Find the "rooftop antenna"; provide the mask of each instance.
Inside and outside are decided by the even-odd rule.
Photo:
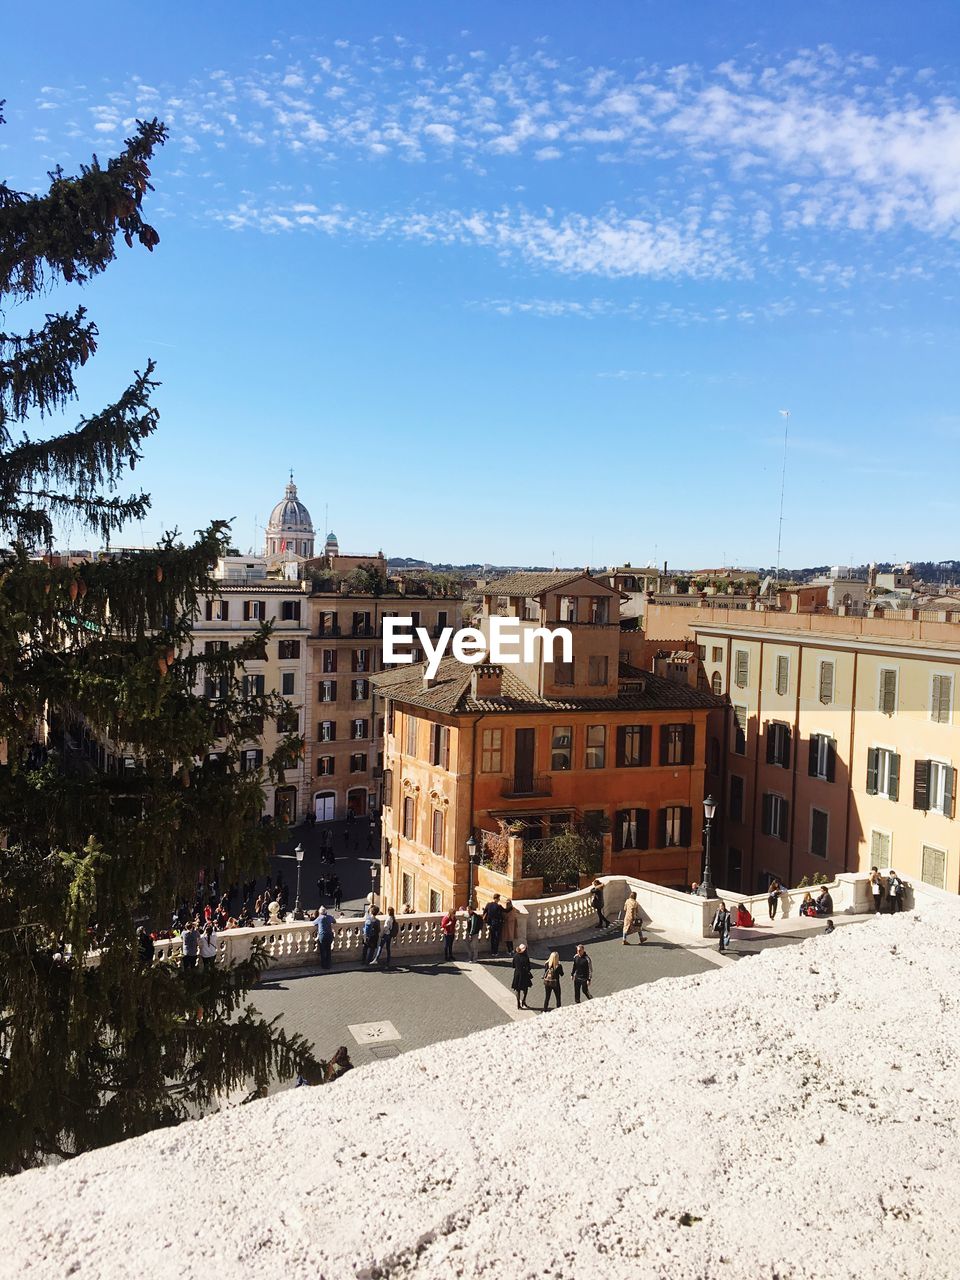
[[[779,588],[780,582],[782,533],[787,454],[788,434],[790,411],[786,409],[780,409],[779,413],[784,420],[784,447],[782,467],[777,549],[775,585]]]

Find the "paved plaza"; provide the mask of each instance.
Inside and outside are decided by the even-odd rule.
[[[512,968],[509,956],[490,957],[484,942],[477,964],[469,963],[465,949],[459,944],[452,964],[429,958],[404,959],[401,947],[394,950],[391,970],[376,970],[358,965],[338,965],[326,972],[294,970],[267,978],[251,994],[250,1000],[267,1018],[281,1015],[287,1032],[299,1032],[312,1042],[319,1057],[328,1057],[340,1044],[346,1045],[356,1066],[509,1022],[546,1016],[539,1012],[517,1011],[511,984]],[[721,957],[713,940],[692,943],[667,937],[655,928],[647,930],[648,943],[623,946],[619,930],[587,930],[531,946],[535,979],[529,995],[531,1005],[542,1005],[544,990],[539,971],[551,950],[558,950],[565,972],[562,987],[563,1007],[574,1004],[570,962],[578,941],[587,947],[594,966],[593,999],[665,978],[696,975],[743,961],[767,948],[788,946],[824,931],[824,922],[793,919],[733,932],[731,950]],[[838,928],[867,921],[870,917],[837,917]]]

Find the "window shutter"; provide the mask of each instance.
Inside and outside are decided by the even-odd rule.
[[[788,658],[783,655],[777,657],[776,680],[776,690],[778,694],[786,694],[788,686]]]
[[[950,719],[950,710],[952,687],[952,677],[944,675],[935,675],[933,679],[931,715],[934,721],[940,723],[947,723]]]
[[[768,794],[764,794],[762,800],[762,822],[761,826],[762,834],[767,835],[772,834],[772,796]]]
[[[831,662],[822,662],[820,666],[820,688],[819,695],[821,703],[828,704],[832,703],[833,699],[834,675],[834,664]]]
[[[225,621],[229,619],[229,600],[221,600],[221,607],[220,620]]]
[[[867,767],[866,790],[868,795],[876,795],[878,792],[878,766],[879,752],[877,748],[869,748],[867,755]]]
[[[884,669],[881,674],[881,685],[880,710],[886,714],[893,714],[896,706],[896,691],[897,673],[895,669]]]
[[[945,776],[943,812],[944,816],[952,819],[954,815],[954,807],[956,791],[956,769],[947,767],[944,771]]]
[[[211,621],[213,617],[213,604],[211,600],[207,600],[205,603],[205,617],[207,621]]]
[[[625,763],[626,745],[626,726],[618,726],[616,734],[616,762],[619,767],[623,767]]]
[[[645,850],[649,848],[649,840],[650,812],[646,809],[641,809],[637,811],[637,840],[638,848]]]
[[[809,742],[808,767],[808,776],[812,777],[816,777],[818,764],[820,735],[811,735]]]
[[[661,725],[659,734],[660,746],[660,753],[659,762],[661,766],[668,764],[669,750],[670,727],[666,725]]]
[[[667,812],[665,808],[658,809],[658,817],[657,848],[665,848],[667,844]]]
[[[889,785],[888,798],[893,801],[897,801],[899,797],[900,759],[899,754],[891,754],[890,760],[889,777]]]
[[[783,749],[782,756],[780,763],[786,768],[790,767],[791,757],[791,747],[792,731],[789,726],[784,726],[782,738]]]
[[[688,848],[691,844],[692,828],[692,811],[690,807],[681,807],[680,836],[680,843],[682,847]]]
[[[630,814],[625,810],[617,810],[615,816],[613,835],[613,843],[614,851],[618,852],[623,850],[623,833]]]
[[[929,760],[919,760],[915,762],[914,781],[914,809],[925,811],[929,809]]]
[[[788,839],[789,825],[790,806],[788,801],[784,800],[781,804],[781,819],[779,829],[777,833],[780,838],[784,840]]]
[[[696,728],[694,724],[684,726],[683,757],[683,763],[686,765],[693,765],[695,757],[695,750]]]
[[[745,687],[748,682],[748,652],[743,650],[737,650],[735,657],[735,682],[739,688]]]
[[[831,783],[835,781],[836,773],[836,742],[832,739],[828,739],[827,754],[827,781]]]
[[[250,617],[250,601],[243,601],[243,620],[248,621]]]
[[[642,766],[649,767],[651,763],[652,747],[652,725],[643,725],[641,728],[641,750],[640,757]]]

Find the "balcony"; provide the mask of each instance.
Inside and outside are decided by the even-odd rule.
[[[354,624],[351,629],[351,636],[361,638],[371,638],[376,634],[375,629],[372,625],[366,624]]]
[[[502,780],[500,793],[502,798],[522,798],[546,796],[552,795],[552,778],[547,775],[540,775],[527,779],[506,778]]]
[[[341,628],[339,623],[321,623],[319,625],[316,633],[318,638],[337,637],[341,636]]]

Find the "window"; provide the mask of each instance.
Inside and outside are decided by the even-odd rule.
[[[597,625],[607,624],[609,620],[609,601],[607,597],[592,597],[590,600],[590,623]]]
[[[351,681],[351,701],[365,701],[369,696],[369,681],[363,679]]]
[[[749,676],[749,655],[747,651],[743,650],[735,650],[735,657],[734,665],[735,675],[735,683],[737,687],[742,688],[747,687]]]
[[[208,640],[204,642],[204,654],[207,656],[213,656],[219,653],[226,653],[229,649],[229,641],[218,641]]]
[[[787,837],[788,827],[789,805],[786,799],[776,794],[767,793],[763,795],[762,808],[762,833],[785,841]]]
[[[739,755],[746,755],[747,741],[748,712],[746,706],[735,705],[732,709],[734,724],[733,738],[734,736],[733,751]]]
[[[356,672],[365,672],[371,670],[369,661],[370,651],[367,649],[358,649],[352,651],[352,670]]]
[[[265,618],[265,602],[262,600],[252,600],[250,601],[245,601],[243,607],[243,620],[263,621]]]
[[[240,752],[240,766],[243,773],[256,771],[261,768],[263,761],[263,751],[259,749],[246,749]]]
[[[660,726],[660,765],[680,765],[693,763],[695,729],[694,725],[674,724]]]
[[[949,818],[954,817],[954,806],[956,787],[956,770],[943,762],[934,760],[917,760],[915,764],[914,789],[914,809],[940,813]]]
[[[319,683],[318,690],[318,697],[320,702],[326,703],[335,702],[337,694],[337,685],[336,681],[323,680]]]
[[[431,751],[430,760],[433,765],[445,769],[449,769],[450,751],[450,730],[447,726],[431,725]]]
[[[573,662],[554,662],[554,683],[559,686],[572,686],[574,683],[574,666]]]
[[[362,740],[368,738],[368,720],[359,718],[352,721],[351,736],[353,740]]]
[[[295,709],[283,713],[276,718],[276,726],[278,733],[287,734],[296,734],[299,730],[299,712]]]
[[[322,652],[322,670],[324,674],[337,672],[337,650],[333,649],[324,649]]]
[[[553,727],[551,743],[551,770],[561,771],[570,770],[572,763],[572,728],[568,726]]]
[[[436,914],[443,911],[443,905],[442,892],[434,889],[429,889],[429,912]]]
[[[889,869],[891,860],[891,836],[888,832],[873,830],[871,832],[870,855],[871,866],[876,866],[878,870]]]
[[[286,621],[295,621],[299,622],[301,617],[301,602],[298,600],[284,600],[281,606],[281,620]]]
[[[577,623],[577,613],[578,601],[576,597],[562,596],[559,602],[559,622]]]
[[[679,806],[669,806],[660,810],[660,833],[659,847],[664,848],[689,846],[691,839],[691,808]]]
[[[412,907],[414,904],[414,877],[409,873],[403,872],[401,882],[401,891],[402,905]]]
[[[896,801],[899,797],[900,755],[888,749],[881,748],[869,748],[867,755],[867,770],[866,789],[868,794],[881,796]]]
[[[221,698],[227,698],[229,683],[227,675],[220,675],[218,676],[206,677],[204,681],[204,697],[208,700],[215,700]]]
[[[882,713],[890,715],[895,713],[897,705],[897,693],[898,673],[896,669],[881,669],[879,678],[878,701],[878,708]]]
[[[606,685],[608,672],[608,658],[605,656],[598,656],[594,655],[589,657],[588,664],[588,684],[594,686],[601,686]]]
[[[712,674],[710,684],[711,690],[714,695],[718,696],[722,696],[722,677],[721,672],[717,671]]]
[[[829,827],[829,814],[825,811],[812,807],[811,812],[810,837],[810,853],[825,859],[828,855]]]
[[[448,611],[442,610],[437,613],[435,629],[438,634],[448,625]]]
[[[590,725],[586,729],[585,767],[589,769],[601,769],[605,767],[606,726],[602,725]]]
[[[263,696],[265,689],[265,677],[261,674],[245,674],[242,678],[241,685],[243,698],[249,698]]]
[[[776,661],[776,669],[775,686],[777,694],[782,695],[788,693],[789,683],[789,658],[785,655],[778,655]]]
[[[327,720],[320,723],[319,730],[319,741],[324,742],[331,742],[336,740],[336,722]]]
[[[937,723],[950,723],[951,717],[953,677],[949,675],[937,674],[932,677],[931,688],[931,705],[930,716],[931,720]]]
[[[207,621],[225,621],[229,620],[229,602],[223,599],[219,600],[207,601],[205,605],[205,616]]]
[[[617,812],[613,831],[615,851],[644,850],[649,847],[649,810],[641,808],[629,808]]]
[[[350,773],[357,773],[366,772],[367,768],[367,757],[366,753],[353,753],[350,757],[350,762],[349,769]]]
[[[414,840],[415,824],[415,801],[413,797],[408,796],[404,798],[403,807],[403,837],[409,840]]]
[[[930,885],[941,889],[945,888],[945,874],[946,854],[944,850],[925,845],[922,848],[921,880]]]
[[[406,719],[405,733],[405,753],[410,756],[416,756],[417,752],[417,735],[418,723],[416,717],[407,712],[405,719]]]
[[[434,809],[432,813],[431,848],[433,853],[438,856],[443,856],[444,848],[444,814],[442,810],[438,809]]]
[[[835,781],[836,767],[836,743],[829,735],[818,734],[811,736],[809,744],[808,776],[831,782]]]
[[[502,729],[483,729],[481,743],[481,773],[502,773]]]
[[[393,773],[392,769],[388,768],[383,771],[383,795],[382,802],[385,807],[392,807],[393,803]]]
[[[335,765],[335,758],[332,756],[319,756],[317,763],[317,776],[333,776]]]
[[[617,767],[638,767],[649,766],[651,759],[651,748],[652,730],[650,725],[630,725],[617,727]]]
[[[296,677],[294,672],[283,672],[281,675],[281,693],[285,696],[293,695],[295,692]]]
[[[835,667],[833,661],[821,661],[819,669],[819,701],[826,706],[832,704],[834,697]]]
[[[332,611],[325,611],[320,613],[319,620],[318,633],[320,636],[329,635],[335,635],[339,634],[339,626],[337,613]]]
[[[712,662],[721,662],[723,659],[723,650],[721,646],[712,646]]]
[[[790,764],[791,727],[781,722],[771,722],[767,727],[767,754],[766,759],[768,764],[774,764],[787,769]]]
[[[280,639],[278,646],[278,655],[280,661],[300,659],[300,640],[286,640]]]
[[[729,781],[729,812],[731,820],[739,822],[743,821],[744,799],[744,777],[731,773]]]
[[[697,650],[699,659],[703,662],[706,658],[706,645],[698,645]]]
[[[352,617],[352,631],[355,636],[361,636],[371,634],[370,623],[370,613],[366,612],[354,611]]]

